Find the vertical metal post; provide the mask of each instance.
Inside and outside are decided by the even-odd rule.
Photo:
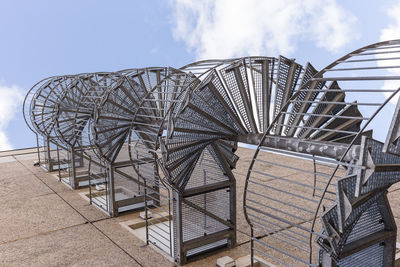
[[[253,238],[254,236],[253,227],[251,227],[250,240],[250,254],[251,252],[250,257],[251,258],[250,265],[252,267],[254,267],[254,243]]]
[[[141,192],[141,186],[139,180],[140,179],[138,174],[137,177],[138,183],[137,183],[139,195]],[[139,159],[138,161],[139,157],[137,153],[136,152],[136,158],[138,163],[139,161]],[[140,167],[138,164],[137,168],[139,169]]]
[[[67,162],[68,178],[70,182],[70,177],[72,176],[71,157],[70,153],[67,151]]]
[[[203,196],[204,205],[203,206],[204,210],[207,210],[207,193],[204,193]],[[207,181],[206,180],[206,170],[203,169],[203,180],[204,184],[202,185],[206,185]],[[204,214],[204,229],[207,229],[207,216],[208,215]]]
[[[176,248],[174,254],[175,262],[180,265],[184,264],[186,260],[186,256],[184,251],[183,248],[183,235],[182,214],[182,197],[180,193],[176,191],[173,191],[173,197],[174,219],[174,239],[176,245],[175,248]]]
[[[171,225],[172,220],[171,215],[171,196],[170,191],[171,190],[167,189],[168,194],[168,216],[169,234],[170,256],[172,257],[173,251],[172,250],[174,240],[173,242],[172,238],[172,230],[173,232]]]
[[[35,133],[36,137],[37,147],[38,161],[40,167],[41,164],[40,149],[39,138],[37,133]]]
[[[70,185],[73,188],[71,189],[75,189],[77,188],[76,175],[75,155],[75,150],[72,146],[70,150],[71,160],[71,171],[69,179]]]
[[[91,156],[89,156],[88,171],[88,178],[89,192],[89,196],[90,204],[92,204],[92,192],[91,177]]]
[[[270,97],[270,93],[271,95],[269,84],[270,84],[269,77],[269,60],[263,60],[265,61],[261,61],[262,71],[261,69],[262,77],[262,103],[263,107],[265,107],[263,110],[263,123],[261,128],[261,132],[265,132],[268,127],[269,123],[269,117]]]
[[[109,203],[110,196],[109,195],[109,184],[108,180],[109,180],[108,168],[101,165],[103,163],[100,163],[100,165],[102,169],[103,173],[101,174],[104,175],[105,192],[106,204],[105,202],[106,207],[105,207],[107,212],[110,214]]]
[[[57,146],[57,152],[58,168],[58,176],[60,182],[61,179],[61,171],[60,156],[59,151],[59,147],[57,144],[56,148]]]
[[[230,210],[230,222],[233,226],[232,232],[230,236],[230,240],[228,242],[228,246],[231,247],[235,246],[236,242],[236,232],[237,228],[236,219],[236,181],[235,179],[231,179],[232,184],[229,188],[229,192],[230,196],[229,200]]]
[[[118,211],[116,206],[115,203],[115,195],[114,176],[114,167],[112,164],[108,164],[107,168],[108,178],[108,187],[109,191],[108,192],[109,194],[108,209],[111,217],[118,215]]]
[[[380,212],[384,221],[386,231],[390,231],[394,234],[382,242],[382,245],[384,245],[383,260],[384,266],[395,266],[396,243],[397,229],[396,223],[387,197],[387,190],[382,199],[378,199],[378,204]]]
[[[313,190],[312,194],[313,198],[315,196],[316,182],[317,177],[316,172],[316,163],[314,155],[313,156],[313,173],[314,171],[313,177],[314,175]]]
[[[321,255],[321,259],[320,257],[321,265],[319,266],[328,267],[337,267],[337,265],[336,263],[329,254],[324,251],[320,249],[319,248]]]
[[[394,267],[396,266],[395,264],[396,244],[396,235],[395,235],[391,237],[387,239],[386,239],[380,244],[384,246],[383,257],[383,266],[390,266]]]
[[[47,149],[46,153],[47,159],[47,170],[50,172],[54,171],[53,170],[51,159],[51,154],[50,141],[48,136],[46,136],[46,145]]]
[[[159,177],[158,173],[158,169],[157,164],[154,164],[154,170],[153,168],[154,174],[154,186],[153,188],[154,192],[159,192],[156,194],[152,194],[152,198],[155,206],[161,206],[160,199],[159,191],[160,185]]]
[[[146,239],[146,243],[148,246],[149,242],[149,234],[148,230],[149,224],[148,218],[149,220],[148,213],[147,196],[147,183],[146,179],[142,179],[144,180],[144,196],[145,214],[145,221]]]

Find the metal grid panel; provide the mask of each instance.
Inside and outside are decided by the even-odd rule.
[[[230,228],[220,222],[197,209],[187,204],[187,202],[182,202],[182,222],[183,242],[215,233],[228,229]],[[229,221],[230,217],[229,209],[230,210],[229,192],[225,189],[185,198],[185,200],[195,205],[204,209],[225,221]]]
[[[220,165],[217,162],[221,159],[216,158],[214,154],[209,151],[212,149],[209,145],[202,153],[185,188],[186,189],[195,188],[224,181],[228,181],[229,179],[223,172]]]
[[[249,86],[247,76],[246,67],[244,66],[245,62],[240,60],[231,64],[220,70],[220,73],[223,78],[226,85],[229,89],[229,91],[232,96],[233,100],[238,108],[238,113],[243,119],[247,129],[251,132],[257,132],[254,117],[252,110],[250,95]]]
[[[247,65],[251,69],[251,74],[255,95],[257,112],[259,123],[259,132],[263,133],[269,125],[270,116],[271,94],[273,82],[273,78],[275,63],[275,58],[250,58]]]
[[[302,66],[294,62],[294,60],[290,60],[282,56],[279,57],[277,77],[275,89],[274,112],[273,115],[274,119],[284,107],[287,102],[293,94],[297,85],[298,78],[299,78],[302,70]],[[277,124],[276,128],[279,131],[276,133],[280,133],[282,126]],[[281,115],[280,123],[283,123],[284,119],[284,115]],[[285,108],[283,111],[287,110]]]
[[[384,230],[385,226],[383,222],[383,218],[381,214],[377,203],[372,203],[368,210],[363,213],[360,218],[355,225],[351,233],[347,239],[347,243],[350,243],[368,236],[374,233]]]
[[[337,265],[345,267],[358,266],[384,266],[383,264],[384,246],[378,243],[371,246],[358,252],[338,261]]]
[[[364,195],[374,190],[387,187],[399,181],[400,163],[400,158],[399,156],[383,153],[383,143],[370,138],[364,137],[362,143],[363,150],[362,150],[360,158],[360,165],[362,166],[358,171],[358,187],[357,196]]]

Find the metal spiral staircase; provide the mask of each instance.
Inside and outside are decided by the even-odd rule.
[[[393,82],[399,80],[400,76],[390,76],[387,71],[396,68],[399,41],[374,44],[355,51],[341,58],[308,79],[281,109],[260,141],[247,175],[244,204],[245,212],[249,223],[252,227],[252,257],[279,265],[368,266],[389,266],[393,264],[396,238],[396,228],[386,195],[388,187],[399,181],[400,159],[397,155],[386,153],[383,143],[373,139],[375,131],[381,131],[374,122],[390,100],[398,94],[399,83]],[[262,158],[266,151],[273,151],[287,154],[286,159],[309,158],[312,163],[309,169],[305,164],[300,168],[290,178],[273,176],[269,171],[263,172],[258,171],[263,164],[270,163]],[[282,137],[276,137],[277,130],[282,125],[284,133]],[[395,145],[389,138],[385,146],[391,146],[393,152]],[[278,188],[277,178],[283,182],[285,188]],[[308,181],[303,180],[307,173],[313,174]],[[398,119],[396,112],[393,117],[393,126]],[[286,163],[284,167],[294,168],[293,164]],[[257,192],[263,192],[262,198],[257,198]],[[389,93],[389,97],[384,97],[383,92]],[[390,119],[381,115],[381,119]],[[314,239],[320,247],[315,246]],[[289,114],[289,118],[281,118]],[[273,203],[280,203],[274,207]]]
[[[71,149],[78,149],[89,158],[95,156],[104,162],[109,173],[128,163],[137,176],[129,179],[135,182],[146,212],[146,241],[167,252],[179,264],[185,263],[188,258],[222,247],[235,246],[238,228],[236,204],[238,178],[234,170],[239,160],[237,151],[238,145],[255,148],[243,186],[243,203],[245,219],[250,226],[251,259],[268,265],[291,266],[391,266],[394,261],[396,227],[387,198],[387,188],[400,180],[400,105],[398,100],[399,80],[400,41],[396,40],[369,45],[346,55],[319,71],[309,63],[304,66],[291,59],[283,57],[248,57],[224,60],[206,60],[193,63],[179,69],[158,67],[126,70],[113,73],[99,73],[54,77],[43,80],[29,92],[24,104],[25,119],[32,130]],[[160,220],[149,220],[151,211]],[[109,174],[110,187],[114,182],[114,174]]]
[[[28,92],[24,100],[23,109],[24,118],[29,128],[36,134],[38,146],[38,153],[39,163],[45,168],[50,171],[60,168],[55,161],[54,148],[50,145],[55,143],[57,147],[63,143],[62,140],[59,140],[56,133],[56,119],[59,112],[58,104],[64,96],[71,80],[66,77],[58,76],[46,78],[34,85]]]

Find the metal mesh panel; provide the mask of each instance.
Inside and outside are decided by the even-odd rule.
[[[338,261],[338,266],[344,267],[363,266],[368,267],[383,266],[383,254],[384,246],[383,246],[378,243],[371,246],[353,254]]]
[[[264,133],[269,123],[270,109],[271,93],[273,81],[274,66],[275,60],[274,58],[252,58],[249,63],[251,71],[252,78],[256,101],[257,110],[259,122],[259,132]]]
[[[182,205],[182,222],[183,242],[204,236],[229,229],[230,228],[215,219],[183,202]],[[194,204],[195,205],[204,209],[227,222],[230,218],[229,192],[225,189],[204,194],[186,198],[185,200]]]
[[[144,96],[146,89],[141,86],[131,77],[123,79],[121,84],[104,94],[101,99],[102,105],[95,109],[95,117],[93,125],[94,128],[93,141],[99,156],[104,158],[111,162],[115,160],[119,153],[121,148],[124,144],[129,133],[130,125],[136,111],[136,107],[140,104],[141,100]]]
[[[303,68],[302,66],[294,62],[294,60],[290,60],[280,56],[279,60],[278,69],[277,79],[275,88],[274,117],[276,117],[280,111],[280,115],[274,127],[275,134],[280,135],[285,125],[286,117],[287,112],[285,111],[290,107],[285,105],[291,97],[295,91],[296,87],[298,86],[297,82]]]
[[[137,173],[133,171],[130,165],[126,167],[116,169],[113,174],[114,180],[114,185],[115,199],[118,210],[118,212],[122,212],[136,209],[145,207],[141,197],[142,197],[144,193],[144,187],[140,185]]]
[[[251,111],[250,98],[249,86],[247,77],[247,73],[245,69],[244,62],[236,62],[226,67],[222,70],[220,72],[224,79],[226,86],[231,89],[229,91],[238,109],[238,112],[242,117],[248,130],[252,132],[257,132],[257,130],[254,126],[254,119],[253,115]]]
[[[368,210],[363,213],[360,218],[355,225],[347,239],[347,243],[349,243],[367,236],[377,232],[386,229],[377,203],[372,203]]]
[[[290,73],[290,68],[293,63],[294,62],[290,60],[280,55],[278,65],[278,70],[275,93],[274,110],[274,117],[276,117],[281,109],[286,103],[292,95],[297,84],[297,80],[299,77],[302,68],[301,65],[295,64],[295,68],[294,73]]]
[[[388,186],[399,181],[399,171],[395,169],[391,169],[389,166],[379,171],[377,170],[370,175],[365,169],[360,170],[359,174],[359,178],[361,183],[361,194],[365,194],[374,190]],[[363,160],[362,164],[368,168],[374,167],[370,165],[373,164],[377,169],[380,164],[388,165],[400,163],[400,157],[386,153],[382,153],[383,147],[383,143],[377,141],[369,138],[365,138],[363,142],[364,143],[363,156],[362,155]],[[372,161],[371,163],[369,159],[371,157]]]
[[[208,149],[203,150],[202,154],[199,160],[194,169],[190,179],[185,188],[186,189],[202,186],[219,182],[228,181],[229,179],[227,175],[222,172],[221,167],[218,163],[218,159],[215,158],[210,152],[210,147],[206,148]]]
[[[226,108],[226,112],[232,117],[232,121],[239,124],[238,127],[241,127],[242,132],[243,130],[243,126],[241,125],[239,117],[237,112],[232,102],[219,77],[218,73],[214,70],[210,75],[212,75],[211,84],[207,86],[211,86],[216,89],[216,90],[223,100],[222,102],[223,104]],[[210,88],[210,90],[214,90],[212,89]]]

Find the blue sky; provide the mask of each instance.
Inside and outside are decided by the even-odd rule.
[[[168,1],[36,1],[0,0],[0,150],[35,146],[34,136],[25,124],[22,115],[22,100],[27,91],[39,80],[54,75],[101,71],[113,71],[127,68],[153,66],[170,66],[178,68],[197,59],[254,55],[276,56],[280,54],[296,58],[301,64],[310,61],[319,69],[346,53],[365,45],[387,39],[400,38],[400,1],[336,1],[332,0],[324,1],[313,0],[299,1],[278,0],[270,1],[255,0],[243,1],[211,0],[199,1],[180,0]]]

